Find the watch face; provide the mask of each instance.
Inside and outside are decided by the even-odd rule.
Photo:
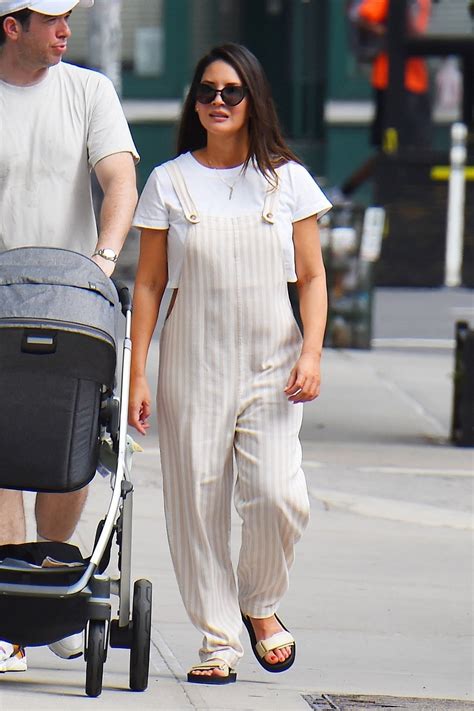
[[[109,248],[105,248],[101,250],[102,255],[107,259],[115,261],[117,258],[117,256],[113,250]]]

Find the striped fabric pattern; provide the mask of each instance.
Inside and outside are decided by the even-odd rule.
[[[239,637],[241,629],[240,609],[254,618],[271,616],[288,587],[288,572],[292,562],[294,545],[308,522],[309,506],[306,485],[301,466],[301,448],[298,438],[302,417],[302,406],[289,403],[282,389],[301,349],[301,338],[289,303],[280,243],[271,219],[276,196],[269,194],[262,214],[227,219],[199,215],[178,175],[172,174],[174,185],[191,225],[178,294],[161,336],[157,408],[168,536],[179,587],[190,619],[203,635],[201,661],[218,656],[234,668],[243,652]],[[229,551],[232,496],[243,522],[241,552],[236,576]]]

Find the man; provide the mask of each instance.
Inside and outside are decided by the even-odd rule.
[[[111,275],[130,226],[137,198],[134,162],[138,156],[116,93],[110,81],[101,74],[61,62],[71,33],[68,23],[71,10],[78,5],[90,7],[95,0],[0,0],[0,251],[22,246],[50,246],[70,249],[91,257],[107,275]],[[65,494],[37,494],[35,509],[38,540],[68,541],[74,531],[87,497],[87,487],[79,491]],[[26,534],[22,492],[0,490],[0,543],[24,543]],[[24,650],[0,641],[0,671],[27,669]],[[64,658],[79,656],[83,649],[82,635],[74,635],[51,645],[52,651]],[[98,235],[92,205],[90,175],[92,169],[95,173],[104,193]]]

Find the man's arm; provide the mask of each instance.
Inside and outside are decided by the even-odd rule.
[[[109,248],[119,255],[126,237],[130,228],[138,197],[136,185],[136,177],[133,156],[128,152],[121,152],[107,156],[99,161],[95,166],[95,171],[104,195],[100,216],[100,230],[96,249]],[[115,263],[97,255],[92,258],[107,275],[111,276],[115,267]]]

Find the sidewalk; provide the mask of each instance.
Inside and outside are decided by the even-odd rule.
[[[156,433],[143,440],[144,452],[134,455],[134,536],[133,579],[147,577],[154,583],[153,637],[149,689],[143,694],[128,693],[128,653],[111,649],[105,666],[103,695],[90,701],[84,695],[85,666],[83,660],[62,661],[43,648],[28,650],[28,672],[0,676],[0,709],[74,709],[87,706],[120,710],[136,707],[155,710],[284,711],[339,708],[382,709],[374,699],[352,705],[341,700],[333,707],[321,695],[334,699],[346,694],[434,699],[422,707],[430,710],[474,708],[464,703],[473,698],[472,615],[472,534],[473,450],[451,447],[448,438],[451,411],[453,352],[448,348],[401,348],[376,348],[371,351],[324,351],[323,392],[318,401],[306,406],[302,437],[306,472],[312,505],[312,521],[297,549],[290,590],[282,604],[281,617],[297,638],[298,658],[289,673],[270,676],[257,665],[245,637],[246,654],[238,670],[238,683],[225,688],[186,684],[186,670],[195,662],[200,637],[188,621],[179,596],[167,549]],[[108,483],[97,476],[76,538],[84,552],[90,548],[93,532],[108,500]],[[447,305],[445,332],[433,334],[434,338],[449,338],[454,308],[469,309],[470,294],[461,293],[460,303]],[[387,338],[387,311],[396,307],[396,294],[387,299],[377,315],[378,333]],[[156,378],[157,344],[153,342],[150,376]],[[234,555],[238,550],[239,520],[233,523]],[[440,699],[459,699],[446,707]],[[433,312],[429,320],[440,325]],[[398,708],[422,708],[406,704]]]

